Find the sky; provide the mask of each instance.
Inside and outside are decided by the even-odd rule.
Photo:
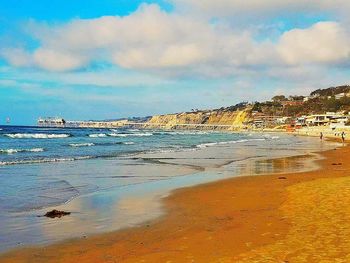
[[[11,117],[12,124],[33,125],[39,116],[60,116],[70,120],[111,119],[187,111],[193,109],[207,109],[233,105],[242,101],[262,101],[279,94],[292,95],[306,95],[315,89],[350,83],[350,22],[346,11],[350,9],[350,2],[346,0],[178,0],[141,1],[136,0],[13,0],[0,2],[0,125],[5,123],[7,117]]]

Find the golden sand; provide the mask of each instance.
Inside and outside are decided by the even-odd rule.
[[[167,215],[158,220],[140,227],[62,243],[42,248],[24,249],[8,253],[0,257],[0,262],[168,262],[330,262],[350,262],[350,147],[339,149],[323,153],[326,158],[320,162],[321,170],[309,172],[236,178],[180,190],[164,200],[168,211]]]

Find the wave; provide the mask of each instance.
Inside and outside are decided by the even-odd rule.
[[[4,135],[13,139],[51,139],[62,138],[66,138],[72,136],[69,134],[54,134],[36,133],[16,133],[12,134],[6,134]]]
[[[89,156],[82,156],[80,157],[61,158],[51,158],[33,159],[20,160],[8,161],[4,161],[0,162],[0,166],[12,165],[21,164],[30,164],[45,163],[64,162],[70,161],[83,160],[96,158],[97,157]]]
[[[206,143],[200,144],[195,146],[198,148],[204,148],[212,146],[221,145],[233,144],[240,143],[256,141],[264,141],[267,139],[260,138],[256,139],[245,139],[233,141],[216,142]]]
[[[154,134],[165,135],[203,135],[211,133],[215,133],[213,132],[196,131],[159,131]]]
[[[0,149],[0,153],[5,154],[13,154],[21,152],[42,152],[45,150],[42,148],[33,148],[31,149]]]
[[[108,136],[113,137],[133,137],[131,136],[138,137],[151,136],[154,134],[152,133],[112,133],[108,134]]]
[[[107,137],[107,134],[101,133],[99,134],[90,134],[89,137],[94,138],[98,138]]]
[[[132,133],[134,134],[129,134],[129,136],[137,136],[142,137],[147,136],[151,136],[154,134],[152,133]]]
[[[95,143],[96,146],[107,146],[120,145],[124,144],[125,145],[131,145],[136,143],[132,142],[122,142],[118,141],[120,142],[113,142],[99,143]]]
[[[97,138],[114,137],[138,137],[151,136],[154,134],[152,133],[147,132],[145,133],[118,133],[117,130],[112,129],[110,129],[115,131],[116,132],[105,134],[107,133],[91,134],[87,135],[92,138]]]
[[[74,147],[88,147],[96,145],[93,143],[74,143],[76,144],[73,143],[71,144],[69,144],[69,146]]]
[[[131,141],[127,142],[122,142],[118,141],[120,142],[107,142],[97,143],[99,142],[91,143],[73,143],[68,145],[68,146],[73,147],[83,147],[100,146],[105,146],[122,145],[131,145],[135,144],[135,143]]]
[[[112,133],[108,134],[108,136],[115,137],[127,137],[127,134],[121,134],[115,133]]]

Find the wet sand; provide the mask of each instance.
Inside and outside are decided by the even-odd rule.
[[[22,249],[5,254],[0,257],[0,262],[206,262],[350,262],[350,170],[350,146],[321,153],[326,159],[319,161],[320,170],[308,172],[234,178],[213,183],[178,190],[164,200],[167,211],[165,216],[140,227],[65,242],[51,246]],[[287,157],[283,163],[288,162]]]

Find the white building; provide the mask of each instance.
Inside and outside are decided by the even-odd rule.
[[[327,126],[327,125],[335,127],[338,126],[345,126],[345,125],[348,121],[350,117],[350,116],[339,114],[332,112],[328,112],[325,114],[319,114],[308,116],[306,117],[305,122],[307,126]]]

